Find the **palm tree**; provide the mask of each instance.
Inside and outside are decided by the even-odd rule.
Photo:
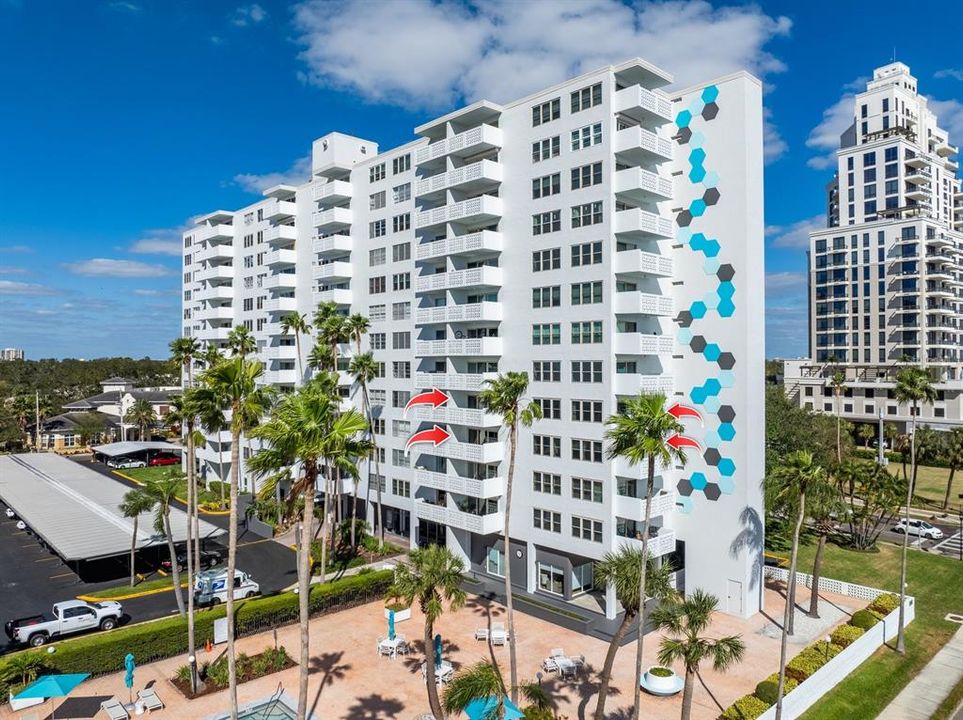
[[[861,425],[860,426],[858,432],[859,436],[864,442],[864,447],[869,450],[870,443],[876,436],[876,431],[871,424],[866,423]]]
[[[337,304],[333,302],[320,303],[314,315],[313,323],[316,330],[319,344],[327,347],[327,358],[320,367],[324,369],[336,371],[338,358],[338,344],[345,341],[347,336],[346,319],[338,310]]]
[[[182,477],[172,472],[165,477],[149,479],[142,491],[153,501],[155,513],[154,527],[156,531],[164,533],[166,538],[170,557],[172,578],[178,612],[183,617],[186,613],[180,582],[180,572],[170,522],[171,505],[177,500],[177,495]]]
[[[259,381],[263,373],[263,366],[258,362],[249,361],[242,355],[220,363],[205,371],[202,377],[201,402],[209,408],[217,406],[222,411],[231,411],[230,426],[232,438],[231,453],[228,562],[227,577],[233,579],[236,568],[238,508],[238,494],[240,467],[240,443],[242,434],[255,425],[259,417],[269,408],[273,395],[273,388],[259,386]],[[238,709],[236,667],[234,646],[235,636],[235,613],[233,592],[228,592],[226,601],[228,673],[231,720],[237,720]]]
[[[209,369],[223,361],[224,357],[216,345],[208,342],[201,357],[207,369]]]
[[[193,384],[193,362],[200,352],[200,345],[196,338],[188,336],[183,337],[179,337],[169,343],[169,347],[173,361],[177,363],[184,369],[187,380],[186,386],[190,388]]]
[[[806,511],[807,493],[819,494],[828,482],[825,470],[815,463],[812,453],[805,451],[795,451],[786,456],[783,463],[777,467],[767,480],[766,489],[766,507],[782,509],[786,515],[796,514],[792,540],[790,564],[783,623],[775,719],[780,720],[782,715],[782,705],[788,644],[788,637],[793,631],[792,627],[795,601],[795,579],[797,567],[799,538]],[[818,587],[813,586],[812,593],[818,592]]]
[[[844,372],[840,370],[836,370],[831,377],[831,383],[833,391],[836,419],[836,449],[837,463],[841,463],[841,413],[840,398],[847,389],[845,383],[846,377]]]
[[[281,319],[280,326],[284,334],[293,333],[295,337],[299,376],[303,381],[303,372],[300,341],[300,336],[310,334],[311,330],[311,325],[306,314],[294,312]]]
[[[367,427],[364,417],[354,408],[339,414],[338,409],[340,400],[337,390],[337,375],[327,374],[314,379],[295,392],[284,396],[267,421],[255,428],[250,435],[267,443],[252,459],[249,466],[260,475],[278,478],[280,470],[299,464],[301,476],[292,485],[291,499],[302,496],[304,503],[299,559],[300,665],[297,718],[303,720],[307,713],[309,656],[309,608],[315,491],[322,467],[357,474],[355,462],[365,451],[368,445],[358,437]],[[325,560],[322,555],[322,581]],[[327,546],[322,539],[322,548]]]
[[[485,381],[486,387],[479,394],[479,403],[490,412],[501,416],[502,424],[508,431],[508,463],[505,494],[503,536],[504,571],[510,663],[510,693],[512,702],[518,702],[516,645],[514,625],[513,590],[511,581],[510,540],[511,505],[518,436],[518,422],[529,428],[535,421],[542,418],[542,407],[532,400],[523,405],[523,398],[528,388],[529,377],[526,372],[511,371]]]
[[[34,417],[35,407],[34,399],[28,395],[17,395],[11,401],[11,411],[23,436],[27,436],[27,431],[31,421]]]
[[[134,587],[136,583],[135,558],[137,546],[138,524],[139,516],[150,511],[154,507],[155,501],[141,489],[135,489],[125,493],[119,508],[124,517],[133,520],[132,540],[129,559],[130,569],[130,586]]]
[[[157,417],[153,407],[147,399],[143,398],[139,398],[134,400],[130,407],[124,415],[122,420],[127,424],[136,426],[138,428],[139,436],[142,441],[147,439],[147,429],[155,424]]]
[[[232,356],[240,356],[245,357],[255,352],[257,347],[256,340],[247,327],[243,325],[239,325],[234,327],[228,335],[227,344]]]
[[[625,458],[632,467],[646,461],[647,470],[644,521],[641,558],[649,558],[648,544],[650,535],[651,511],[651,499],[653,494],[656,465],[668,466],[674,461],[684,466],[686,462],[685,452],[668,443],[670,436],[683,432],[684,428],[678,420],[665,409],[666,397],[660,394],[642,394],[626,401],[624,409],[607,420],[606,438],[611,442],[608,451],[608,458]],[[638,720],[640,714],[641,700],[639,679],[641,675],[646,614],[645,601],[648,563],[640,560],[639,585],[640,610],[635,669],[633,719]]]
[[[818,590],[821,578],[821,568],[824,551],[828,537],[835,527],[837,517],[845,513],[846,507],[842,497],[840,486],[829,482],[824,482],[809,488],[806,500],[807,508],[807,513],[811,520],[818,537],[816,549],[814,556],[812,574],[812,591],[810,595],[809,617],[819,618],[818,610],[819,594]]]
[[[711,661],[716,672],[724,672],[743,659],[746,647],[740,636],[728,636],[716,639],[702,635],[709,626],[718,601],[716,597],[698,588],[681,602],[664,604],[654,611],[652,617],[656,626],[670,635],[662,639],[658,655],[659,662],[666,666],[680,660],[686,669],[681,718],[687,720],[691,717],[694,681],[698,674],[701,662]]]
[[[916,478],[916,427],[920,403],[933,403],[937,396],[937,392],[933,386],[928,372],[922,367],[904,367],[897,374],[894,396],[901,403],[912,403],[912,417],[910,439],[911,479],[907,484],[907,492],[904,511],[904,519],[908,530],[910,515],[909,515]],[[900,591],[899,621],[896,650],[900,653],[905,653],[905,624],[904,611],[906,589],[909,535],[908,531],[904,533],[901,554]]]
[[[435,676],[434,624],[444,612],[445,601],[453,611],[463,606],[466,598],[465,592],[461,587],[462,574],[465,568],[462,560],[445,547],[436,545],[411,551],[408,563],[399,564],[395,572],[395,580],[388,592],[389,598],[399,600],[410,605],[417,602],[424,616],[424,631],[423,635],[426,659],[427,690],[431,712],[437,720],[443,720],[444,713],[438,694]]]
[[[365,514],[369,507],[370,501],[371,471],[370,473],[371,457],[375,462],[375,477],[379,478],[376,495],[376,517],[377,529],[381,544],[385,543],[385,535],[382,512],[382,489],[380,479],[380,463],[368,391],[368,384],[378,376],[378,365],[371,352],[357,355],[350,362],[349,371],[362,390],[362,411],[367,419],[369,439],[371,444],[372,450],[368,458],[368,468],[366,488]],[[358,483],[355,483],[354,501],[352,507],[351,544],[353,550],[356,546],[355,517],[358,499]]]
[[[357,354],[360,355],[362,351],[361,346],[362,337],[368,332],[370,325],[369,318],[361,314],[354,314],[345,319],[344,328],[347,333],[348,337],[354,340],[356,344]]]
[[[505,702],[506,689],[499,667],[491,661],[479,661],[473,665],[461,670],[447,683],[442,700],[442,706],[445,712],[455,715],[463,712],[476,699],[494,698],[498,700],[484,720],[497,720],[505,716]],[[528,682],[521,685],[519,689],[529,705],[539,710],[546,711],[550,709],[551,705],[547,694],[540,684]]]
[[[307,363],[309,368],[315,371],[330,370],[330,348],[318,340],[314,344],[309,352],[307,359]]]
[[[601,684],[593,720],[604,720],[604,713],[615,659],[623,638],[634,620],[638,617],[641,605],[639,590],[643,554],[641,549],[624,544],[616,552],[607,554],[594,565],[594,577],[597,582],[614,587],[616,598],[623,608],[623,617],[610,643],[600,676]],[[650,596],[662,600],[673,600],[677,595],[671,579],[672,568],[669,563],[656,564],[650,557],[648,561],[646,588]]]
[[[223,467],[223,445],[220,435],[222,431],[230,429],[219,398],[206,387],[200,386],[195,394],[195,400],[197,404],[199,425],[208,436],[216,435],[218,450],[218,480],[220,488],[220,505],[222,509],[225,507]],[[210,372],[211,365],[205,373]],[[212,441],[208,437],[208,445]],[[209,481],[206,486],[209,490]]]
[[[946,439],[945,450],[946,461],[949,467],[949,474],[942,506],[944,511],[948,508],[954,477],[956,470],[963,466],[963,428],[952,428]]]

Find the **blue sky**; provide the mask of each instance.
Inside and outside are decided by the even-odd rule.
[[[430,117],[480,97],[505,100],[607,62],[638,54],[668,69],[682,85],[747,67],[766,82],[767,356],[805,354],[805,233],[821,222],[828,156],[848,114],[846,96],[877,67],[892,60],[898,28],[879,4],[814,2],[713,3],[684,1],[628,4],[615,0],[511,3],[506,0],[372,0],[362,3],[316,0],[297,3],[152,0],[0,0],[0,74],[5,100],[0,106],[0,346],[24,346],[29,357],[162,356],[179,327],[179,231],[193,214],[251,203],[260,189],[280,179],[306,179],[310,140],[334,129],[369,138],[387,148],[411,139],[411,128]],[[963,64],[950,54],[951,42],[919,42],[895,47],[896,57],[909,64],[958,143],[963,135]],[[939,17],[942,27],[958,27],[963,11],[948,3],[916,2],[916,17]]]

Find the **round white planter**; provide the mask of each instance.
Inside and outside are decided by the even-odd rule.
[[[394,613],[394,619],[396,623],[401,622],[405,620],[409,620],[411,617],[411,608],[407,608],[402,610],[396,610]],[[385,607],[384,614],[386,619],[388,619],[391,611]]]
[[[643,677],[644,681],[643,685],[650,692],[661,695],[667,695],[677,693],[681,688],[681,679],[673,672],[670,676],[662,677],[652,674],[651,670],[659,666],[652,666],[645,672]]]

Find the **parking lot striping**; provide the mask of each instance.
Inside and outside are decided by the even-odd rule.
[[[50,576],[50,579],[54,579],[64,577],[74,576],[74,572],[67,572],[69,573],[60,574],[52,576]]]
[[[43,558],[37,559],[33,562],[41,563],[39,562],[45,562],[58,560],[61,558],[57,557],[46,557],[48,558]]]

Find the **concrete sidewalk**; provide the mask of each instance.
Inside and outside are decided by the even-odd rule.
[[[963,627],[952,636],[943,648],[879,715],[877,720],[928,720],[957,683],[963,676]]]

